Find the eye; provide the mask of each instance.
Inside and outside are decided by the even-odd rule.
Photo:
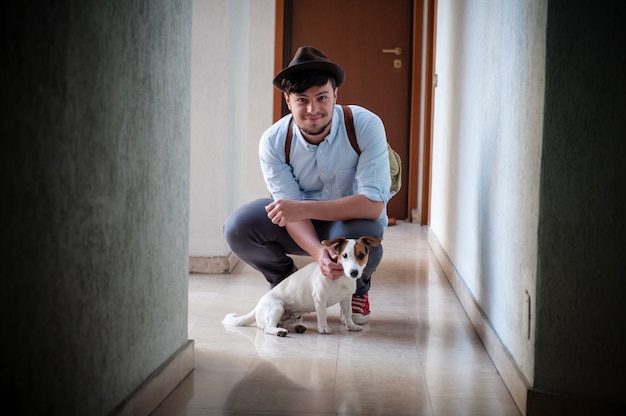
[[[365,256],[364,253],[359,253],[358,257],[361,261]]]
[[[346,254],[345,252],[342,256],[344,259],[347,258],[348,258],[347,252]]]

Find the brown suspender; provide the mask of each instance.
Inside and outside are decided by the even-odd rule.
[[[353,119],[352,110],[347,106],[342,106],[344,114],[345,124],[348,136],[351,144],[357,155],[360,155],[361,151],[358,144],[356,137],[356,133]]]
[[[285,143],[285,153],[286,163],[290,165],[290,152],[293,133],[292,131],[293,115],[289,123],[286,140]]]
[[[345,125],[350,143],[358,156],[361,152],[357,141],[353,117],[350,107],[344,105],[342,107],[344,114]],[[293,121],[293,117],[292,117],[289,124],[285,144],[285,155],[286,163],[290,165],[290,156],[291,144],[293,136],[292,125]]]

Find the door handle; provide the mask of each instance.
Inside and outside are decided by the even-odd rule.
[[[385,53],[394,54],[398,56],[402,54],[403,51],[401,47],[396,47],[392,49],[382,49],[382,52]]]

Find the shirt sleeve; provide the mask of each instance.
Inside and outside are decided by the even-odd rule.
[[[357,141],[361,150],[356,172],[355,181],[356,192],[365,196],[370,200],[388,202],[393,195],[390,190],[391,182],[388,149],[386,135],[382,120],[377,115],[357,106],[351,106],[353,111]]]
[[[285,143],[288,126],[292,116],[288,115],[275,124],[262,135],[259,145],[259,156],[262,173],[268,190],[274,199],[279,199],[302,200],[302,193],[293,173],[292,167],[286,163],[285,150]]]

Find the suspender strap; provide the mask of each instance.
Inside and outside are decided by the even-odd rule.
[[[357,155],[360,155],[361,153],[356,137],[356,135],[352,111],[349,106],[342,106],[344,115],[345,125],[350,143]],[[285,144],[285,159],[287,164],[290,164],[290,153],[293,135],[292,127],[293,121],[293,116],[289,123]]]
[[[342,107],[344,114],[345,124],[348,136],[350,143],[357,154],[359,156],[361,152],[357,142],[355,129],[352,112],[351,108],[345,105]]]
[[[289,123],[286,139],[285,144],[285,153],[286,163],[290,165],[290,152],[293,133],[292,129],[293,117],[292,117]]]

